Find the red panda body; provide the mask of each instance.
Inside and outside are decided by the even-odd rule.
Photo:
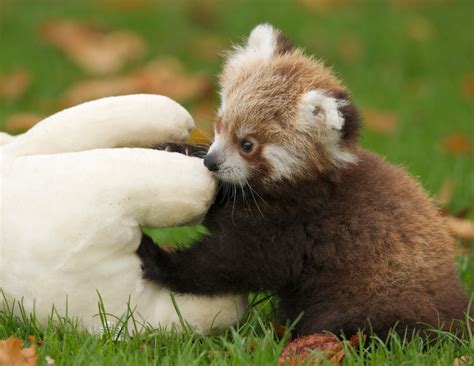
[[[452,320],[464,320],[468,300],[461,287],[454,262],[454,243],[438,211],[416,181],[399,168],[394,167],[375,155],[357,147],[359,120],[358,114],[342,84],[320,63],[292,48],[290,42],[278,31],[264,24],[252,32],[246,46],[237,48],[229,55],[221,77],[221,106],[216,120],[214,140],[203,162],[221,181],[222,187],[204,222],[210,233],[189,249],[170,253],[163,251],[144,238],[138,252],[143,264],[145,277],[170,287],[173,291],[207,294],[269,290],[278,295],[284,316],[291,321],[304,313],[295,331],[301,335],[323,331],[342,332],[349,336],[361,329],[370,329],[384,337],[395,324],[400,332],[419,328],[424,324],[451,326]]]

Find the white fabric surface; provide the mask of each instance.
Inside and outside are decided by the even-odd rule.
[[[91,330],[100,328],[97,290],[102,297],[107,312],[120,317],[126,312],[129,298],[137,321],[163,327],[180,323],[168,290],[141,278],[140,262],[135,253],[141,238],[141,226],[158,227],[180,226],[199,222],[212,202],[217,184],[199,159],[168,152],[139,148],[154,143],[186,140],[195,124],[188,112],[178,104],[166,97],[153,95],[130,95],[100,99],[65,110],[45,119],[26,133],[15,138],[2,134],[0,145],[0,215],[0,287],[9,302],[21,299],[27,313],[34,310],[39,322],[45,322],[54,305],[60,315],[68,313],[70,317],[79,319],[81,326]],[[182,316],[196,330],[205,333],[213,326],[226,326],[238,320],[245,308],[244,296],[205,297],[201,296],[175,295]]]

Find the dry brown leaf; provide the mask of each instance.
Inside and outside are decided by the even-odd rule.
[[[455,358],[453,362],[453,366],[458,366],[467,365],[470,360],[469,358],[465,356],[462,356],[458,358]]]
[[[465,95],[470,97],[474,97],[474,75],[467,75],[461,80],[462,84],[462,89]]]
[[[279,365],[281,366],[285,365],[292,366],[300,365],[303,361],[310,362],[310,364],[321,364],[326,360],[330,361],[333,366],[339,365],[344,358],[345,357],[343,343],[334,337],[323,333],[317,333],[315,334],[301,337],[294,340],[287,345],[281,354],[279,360]],[[358,334],[351,337],[350,341],[343,341],[355,348],[357,348],[361,339],[365,339],[365,335],[361,334]],[[317,353],[313,351],[321,351]]]
[[[393,133],[399,122],[398,116],[393,113],[394,112],[375,110],[364,110],[363,112],[364,124],[370,129],[383,134],[388,134]]]
[[[471,143],[470,139],[466,136],[461,134],[453,134],[447,136],[443,138],[441,143],[444,151],[457,155],[466,155],[470,153],[471,149]]]
[[[187,16],[193,23],[208,29],[214,26],[218,19],[220,6],[225,2],[218,0],[201,0],[199,1],[183,2],[184,8],[186,12]]]
[[[27,90],[31,83],[31,77],[27,70],[23,69],[19,69],[10,74],[4,75],[0,74],[0,99],[11,100],[15,100],[22,96]]]
[[[450,202],[454,192],[454,182],[450,179],[446,179],[448,180],[445,180],[437,196],[437,200],[440,205],[445,205]]]
[[[144,67],[124,76],[105,79],[93,79],[78,82],[67,91],[63,100],[63,106],[68,106],[75,105],[82,102],[107,96],[120,95],[136,93],[142,93],[163,94],[181,103],[206,96],[212,91],[212,80],[208,75],[202,74],[191,74],[185,71],[182,65],[179,61],[172,59],[167,60],[160,60],[149,64]]]
[[[474,221],[448,215],[445,218],[449,229],[453,236],[457,238],[462,239],[474,240]]]
[[[433,36],[434,30],[433,24],[425,18],[420,16],[418,16],[410,19],[406,27],[406,31],[409,37],[414,40],[419,41],[425,41],[429,39]]]
[[[7,118],[5,125],[6,129],[10,131],[26,131],[32,127],[44,118],[44,117],[37,114],[31,113],[18,113],[20,114],[15,114]]]
[[[282,338],[288,331],[288,327],[287,327],[283,325],[276,324],[272,324],[272,327],[277,337]],[[290,335],[290,340],[291,338],[291,333]]]
[[[226,44],[224,40],[218,36],[212,35],[206,35],[195,38],[191,43],[190,47],[190,51],[192,54],[204,59],[211,61],[219,60],[219,56],[221,51],[226,48]]]
[[[115,72],[119,70],[128,62],[139,58],[145,53],[145,46],[144,42],[137,34],[127,31],[103,32],[89,25],[71,21],[52,21],[43,25],[41,32],[42,37],[51,44],[59,49],[81,67],[90,72],[100,74],[106,74]]]
[[[361,43],[359,38],[355,37],[348,37],[342,39],[338,44],[338,50],[339,54],[344,61],[348,63],[353,63],[359,61],[362,55],[362,48]]]
[[[23,340],[12,337],[7,338],[9,339],[4,340],[0,340],[0,366],[32,366],[36,365],[37,358],[36,351],[34,346],[27,348],[23,348]]]

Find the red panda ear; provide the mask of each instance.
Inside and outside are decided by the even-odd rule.
[[[292,41],[284,34],[280,31],[277,31],[277,38],[275,52],[281,55],[288,53],[289,53],[294,49]]]
[[[347,92],[343,91],[335,93],[335,97],[340,101],[344,101],[344,103],[339,103],[339,112],[342,117],[344,121],[342,131],[342,138],[346,143],[350,144],[356,142],[358,139],[361,125],[361,121],[360,114],[357,108],[353,103]]]
[[[250,34],[245,45],[242,47],[236,47],[235,51],[230,53],[229,61],[231,62],[237,59],[240,61],[244,61],[248,59],[258,58],[263,60],[267,60],[276,55],[288,53],[293,49],[292,42],[280,31],[269,24],[260,24],[253,29]]]
[[[352,142],[357,139],[359,127],[359,115],[357,110],[354,106],[345,92],[329,93],[319,89],[314,89],[303,94],[300,101],[300,109],[298,119],[299,127],[305,129],[313,127],[318,125],[323,124],[328,128],[339,132],[342,140],[348,142]]]

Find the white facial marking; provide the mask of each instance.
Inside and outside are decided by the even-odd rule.
[[[263,150],[263,154],[270,164],[271,164],[272,170],[271,180],[280,180],[286,178],[291,178],[299,169],[302,163],[296,156],[296,154],[293,154],[282,147],[278,145],[274,144],[270,144],[265,146]]]
[[[219,164],[219,169],[216,173],[220,180],[234,184],[244,185],[248,179],[250,174],[250,170],[248,164],[245,159],[241,157],[237,146],[232,146],[232,141],[230,137],[225,134],[219,134],[216,131],[214,141],[210,147],[208,153],[216,154]]]

